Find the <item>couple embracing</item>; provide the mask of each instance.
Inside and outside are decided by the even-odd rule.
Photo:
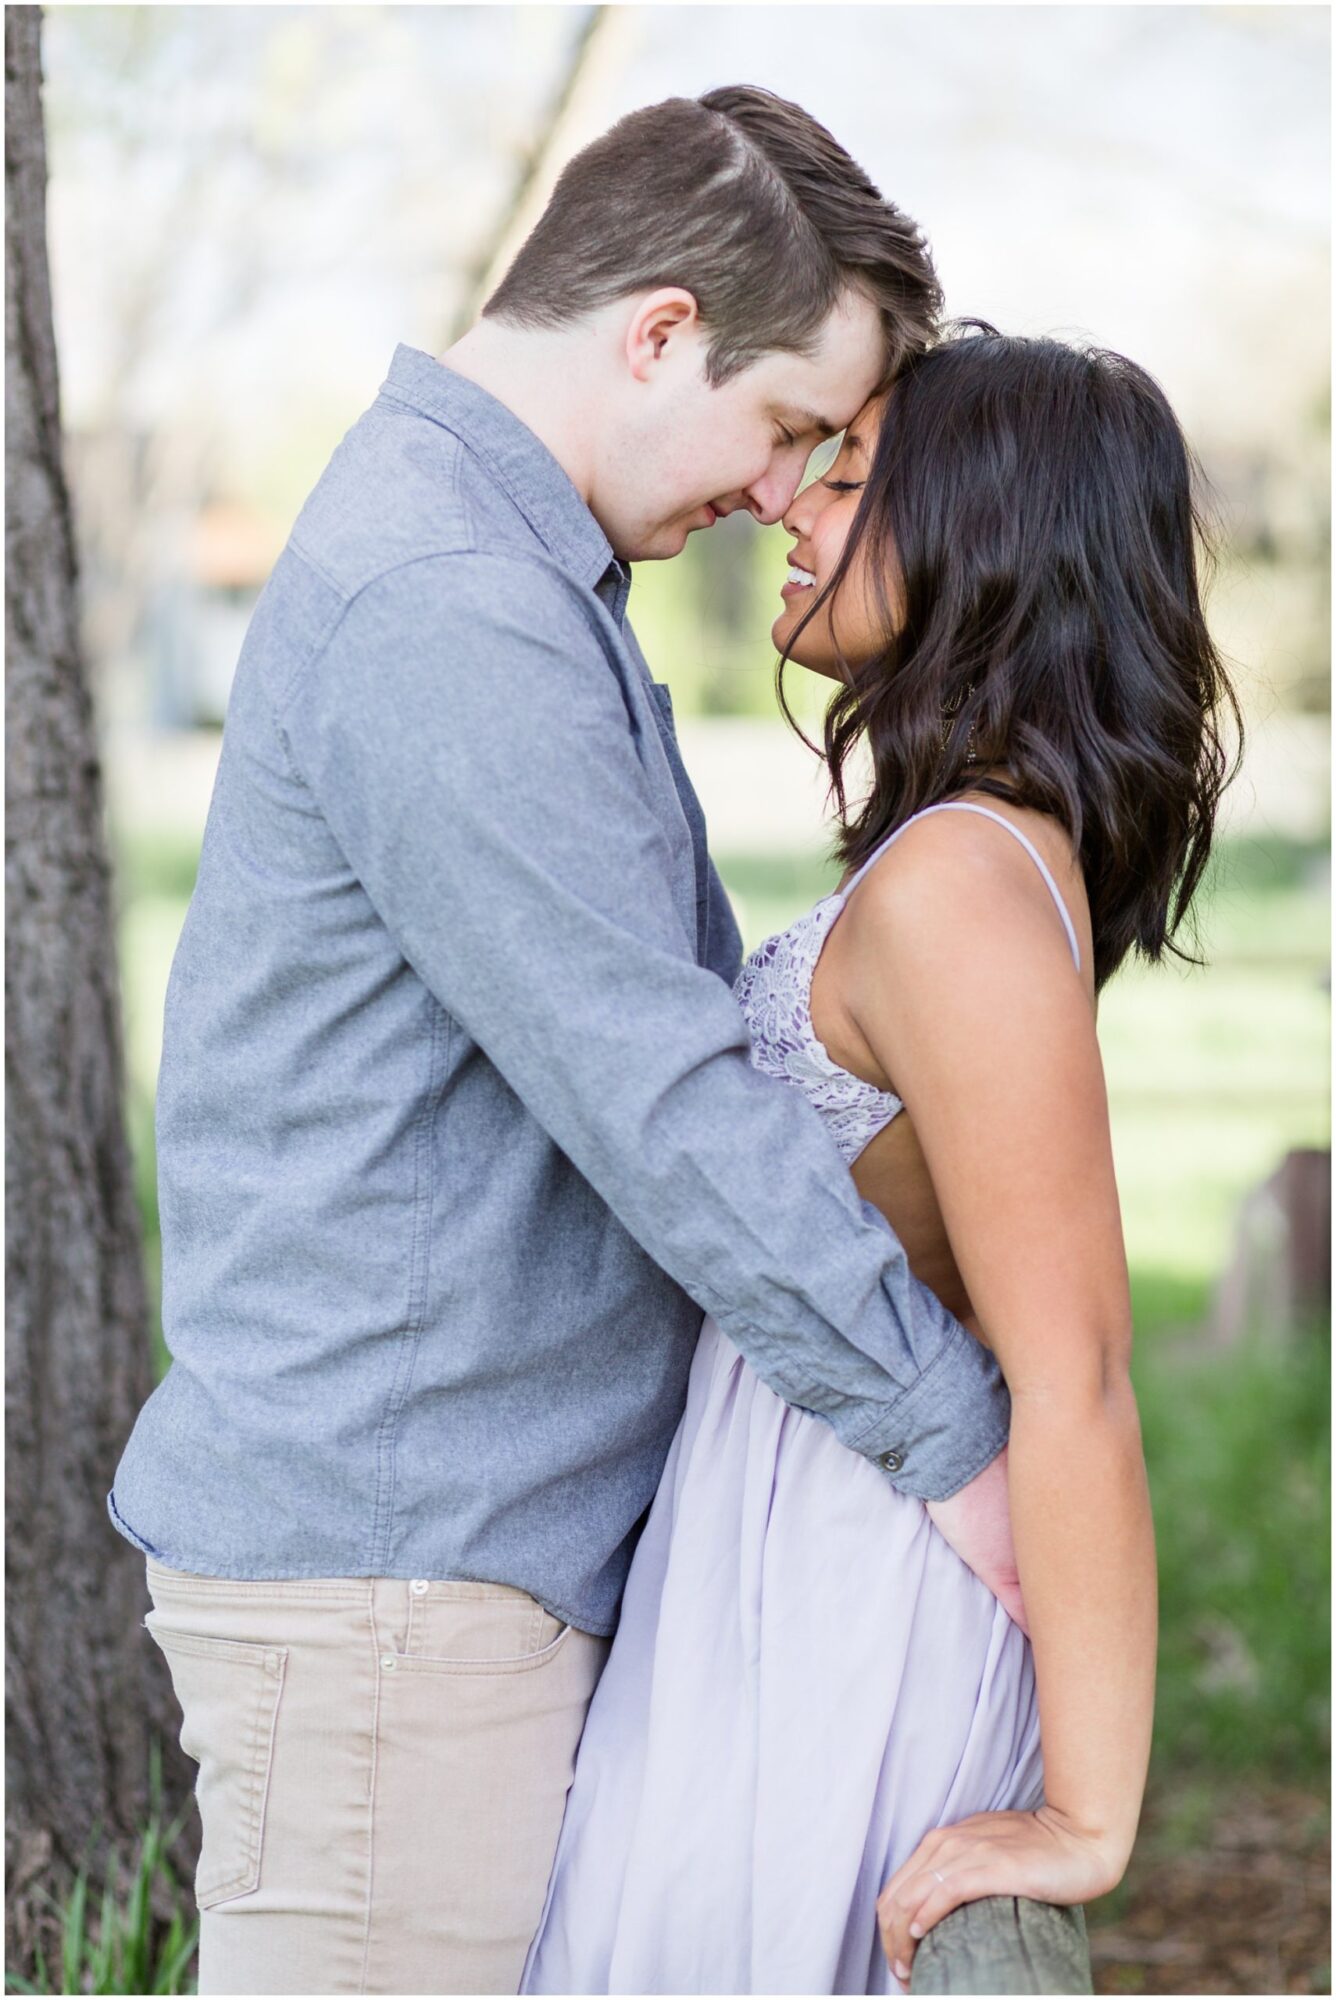
[[[732,88],[635,112],[575,159],[479,322],[439,359],[406,347],[315,487],[256,609],[237,672],[198,874],[168,993],[157,1121],[169,1372],[140,1415],[108,1500],[114,1522],[147,1556],[151,1630],[170,1663],[201,1807],[201,1993],[893,1993],[906,1984],[917,1940],[951,1908],[994,1893],[1076,1905],[1121,1879],[1139,1816],[1153,1711],[1156,1568],[1130,1358],[1128,1287],[1095,1022],[1097,992],[1128,954],[1169,950],[1208,855],[1223,766],[1215,716],[1231,698],[1198,603],[1188,451],[1161,391],[1121,356],[939,323],[940,291],[923,237],[810,116],[759,89]],[[745,961],[672,722],[627,620],[631,572],[740,508],[788,535],[792,565],[773,635],[788,668],[831,679],[824,750],[838,807],[839,887]],[[840,435],[826,476],[801,484],[813,448]]]

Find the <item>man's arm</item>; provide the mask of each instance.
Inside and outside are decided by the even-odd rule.
[[[672,900],[668,833],[655,815],[603,608],[541,559],[472,553],[429,557],[383,575],[354,598],[324,649],[295,676],[277,715],[291,757],[380,916],[413,967],[645,1250],[708,1311],[777,1394],[827,1419],[844,1443],[885,1468],[904,1491],[932,1499],[957,1491],[996,1455],[1007,1437],[1008,1397],[994,1360],[911,1275],[900,1242],[859,1198],[835,1146],[810,1105],[751,1068],[745,1023],[717,976],[695,964],[694,942]]]

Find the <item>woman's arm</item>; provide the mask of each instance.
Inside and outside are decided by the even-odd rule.
[[[844,995],[853,1019],[913,1116],[964,1283],[1012,1392],[1009,1490],[1016,1554],[1034,1648],[1047,1799],[1036,1814],[985,1814],[930,1835],[884,1890],[878,1909],[889,1957],[908,1968],[916,1938],[958,1904],[1000,1892],[1070,1904],[1107,1891],[1122,1877],[1135,1835],[1150,1748],[1156,1639],[1156,1561],[1138,1417],[1129,1377],[1130,1305],[1103,1080],[1089,984],[1076,973],[1055,908],[1032,862],[1002,831],[942,814],[912,829],[864,883],[845,915]]]

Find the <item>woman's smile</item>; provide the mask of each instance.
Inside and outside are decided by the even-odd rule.
[[[791,601],[799,597],[805,592],[815,587],[816,579],[813,571],[801,565],[791,556],[789,563],[786,582],[781,589],[781,596],[787,601]]]
[[[864,406],[840,438],[838,450],[824,471],[800,488],[784,517],[784,526],[791,540],[786,577],[780,592],[784,607],[772,625],[772,639],[779,649],[794,641],[793,660],[819,673],[839,675],[841,655],[853,647],[852,658],[876,650],[877,636],[866,619],[849,608],[861,604],[859,589],[840,585],[841,646],[836,646],[832,624],[834,603],[817,610],[817,599],[836,572],[857,512],[880,422],[883,398],[877,395]]]

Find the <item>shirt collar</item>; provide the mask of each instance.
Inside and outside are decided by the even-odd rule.
[[[625,574],[601,528],[562,467],[535,434],[496,397],[424,352],[399,343],[380,393],[411,407],[453,433],[487,466],[552,555],[588,588],[599,584],[612,565],[618,579]]]

